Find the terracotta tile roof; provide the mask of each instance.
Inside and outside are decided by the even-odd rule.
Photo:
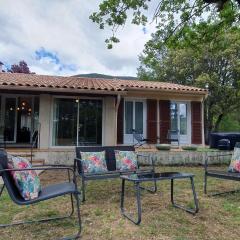
[[[65,89],[72,90],[70,89],[79,90],[88,90],[116,92],[122,91],[123,92],[131,90],[158,90],[180,92],[189,92],[203,94],[207,94],[207,91],[204,89],[194,87],[175,84],[170,83],[160,82],[140,81],[136,80],[102,79],[87,78],[71,77],[51,76],[31,74],[11,73],[0,73],[0,88],[4,88],[19,87],[19,91],[21,89],[29,88],[39,90],[46,90],[51,91],[51,89],[58,89],[63,91]]]

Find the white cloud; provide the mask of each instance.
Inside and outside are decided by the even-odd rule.
[[[91,0],[86,1],[80,0],[43,0],[39,1],[29,0],[23,0],[19,1],[11,0],[6,1],[0,0],[0,22],[1,26],[0,37],[0,60],[9,64],[16,63],[23,59],[27,62],[31,70],[40,74],[63,75],[73,75],[79,73],[83,73],[96,72],[105,74],[120,75],[136,75],[136,69],[139,65],[138,56],[142,51],[145,43],[149,38],[154,29],[154,25],[150,25],[146,26],[146,31],[143,31],[142,26],[134,26],[128,23],[124,28],[119,30],[120,43],[114,46],[113,50],[108,50],[104,42],[105,38],[111,33],[107,30],[100,30],[97,25],[91,22],[89,15],[95,10],[97,10],[99,1]],[[61,63],[58,65],[49,58],[37,59],[35,52],[43,47],[47,51],[56,53]],[[59,68],[61,64],[66,65],[74,65],[75,67],[71,70],[67,68]]]

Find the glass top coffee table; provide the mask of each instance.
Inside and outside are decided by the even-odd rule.
[[[198,203],[197,195],[195,189],[194,182],[193,177],[194,179],[194,174],[189,173],[173,172],[164,172],[160,173],[142,173],[126,175],[121,175],[120,177],[122,180],[121,202],[121,211],[122,215],[137,225],[140,224],[141,220],[142,211],[141,208],[141,199],[140,192],[142,188],[140,185],[143,182],[148,182],[150,181],[154,182],[164,180],[170,180],[171,182],[171,202],[174,207],[182,209],[192,214],[196,214],[199,210]],[[190,179],[194,203],[194,208],[189,208],[176,204],[174,200],[174,180],[178,180],[176,179]],[[125,181],[127,181],[132,182],[135,186],[136,193],[137,209],[137,219],[133,219],[126,211],[124,207],[125,195]]]

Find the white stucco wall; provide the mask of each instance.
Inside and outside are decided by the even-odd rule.
[[[117,128],[116,126],[117,122],[116,118],[117,116],[116,112],[115,99],[114,97],[106,97],[104,98],[103,117],[103,141],[102,145],[106,146],[115,145],[116,145],[117,135]]]
[[[51,95],[46,94],[42,94],[40,95],[39,112],[39,120],[41,128],[40,131],[40,141],[39,145],[40,149],[45,149],[49,148],[51,142],[50,137],[51,133],[50,135],[51,128],[50,130],[51,112],[52,103],[51,98],[52,100]]]

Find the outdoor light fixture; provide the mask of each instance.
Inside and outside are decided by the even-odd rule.
[[[79,101],[79,99],[76,99],[75,102],[78,103]]]

